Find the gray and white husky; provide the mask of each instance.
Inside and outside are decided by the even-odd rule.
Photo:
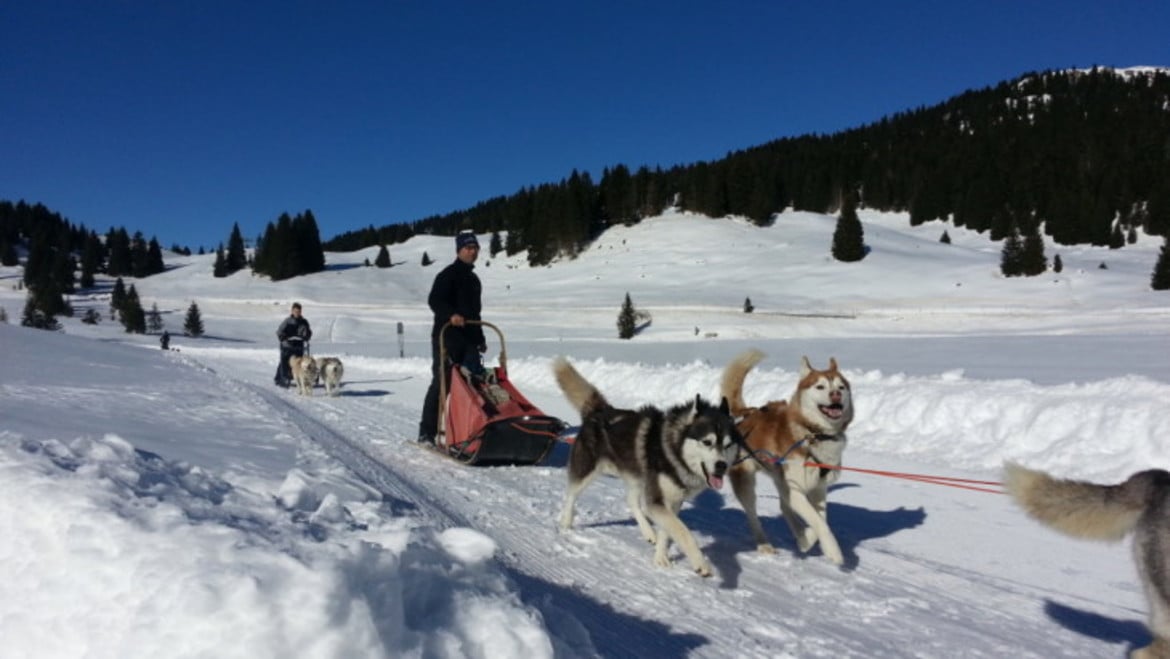
[[[571,449],[568,467],[568,487],[560,518],[561,528],[568,529],[572,527],[576,500],[585,487],[600,473],[614,474],[624,479],[627,489],[627,504],[645,540],[656,544],[655,564],[665,567],[672,563],[667,552],[670,540],[678,544],[696,572],[703,576],[711,576],[711,569],[695,539],[678,515],[683,503],[708,487],[720,490],[729,465],[734,462],[741,440],[725,400],[716,408],[697,396],[693,401],[664,411],[651,406],[635,410],[618,409],[611,406],[600,392],[582,376],[562,357],[553,362],[553,371],[564,394],[581,415],[581,429]]]
[[[1135,535],[1133,545],[1134,557],[1149,605],[1149,627],[1154,639],[1152,644],[1131,653],[1133,659],[1170,659],[1170,472],[1155,469],[1138,472],[1118,485],[1099,485],[1086,482],[1058,479],[1043,473],[1010,463],[1005,465],[1005,486],[1016,501],[1028,514],[1050,527],[1074,537],[1102,540],[1119,540],[1131,532]]]
[[[334,396],[339,394],[342,378],[344,374],[344,369],[342,361],[336,357],[318,357],[317,363],[318,376],[323,382],[327,395]]]

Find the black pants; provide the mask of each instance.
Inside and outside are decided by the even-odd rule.
[[[440,390],[440,378],[444,375],[443,370],[449,368],[449,364],[462,363],[467,348],[464,342],[460,340],[447,340],[447,365],[440,364],[439,343],[438,337],[432,337],[432,379],[425,396],[422,413],[419,425],[419,436],[436,437],[438,430],[438,414]]]
[[[292,375],[289,363],[289,358],[293,356],[303,356],[304,350],[303,344],[280,345],[280,359],[274,380],[276,384],[288,385],[292,380]]]

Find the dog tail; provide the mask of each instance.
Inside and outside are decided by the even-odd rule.
[[[721,382],[721,396],[727,399],[732,416],[739,416],[749,409],[743,398],[743,384],[747,375],[765,356],[763,352],[755,349],[749,349],[735,358],[725,368]]]
[[[609,407],[609,403],[598,390],[581,375],[564,357],[557,357],[553,362],[553,371],[558,384],[571,404],[577,409],[583,419],[592,412]]]
[[[1061,479],[1008,462],[1005,466],[1005,487],[1018,504],[1033,518],[1061,532],[1074,537],[1101,540],[1119,540],[1132,530],[1149,505],[1170,490],[1170,473],[1162,470],[1148,470],[1134,474],[1122,483],[1115,485],[1099,485],[1086,482]]]

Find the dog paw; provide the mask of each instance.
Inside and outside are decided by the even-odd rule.
[[[808,552],[817,543],[817,537],[811,529],[807,528],[796,538],[798,549],[802,552]]]
[[[764,554],[775,554],[776,552],[775,548],[771,544],[767,543],[762,543],[757,546],[757,552]]]
[[[708,578],[712,576],[712,571],[709,564],[705,563],[696,567],[695,566],[695,571],[700,577]]]
[[[655,533],[651,531],[643,531],[642,534],[643,539],[650,544],[654,545],[657,541],[657,537]]]
[[[668,568],[672,566],[672,561],[669,556],[664,553],[660,553],[656,552],[654,559],[655,564],[659,567]]]

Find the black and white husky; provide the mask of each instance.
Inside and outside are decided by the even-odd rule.
[[[564,394],[581,415],[581,429],[571,449],[568,467],[568,486],[560,520],[561,527],[568,530],[572,526],[576,500],[585,487],[600,473],[616,474],[626,482],[627,504],[646,540],[656,544],[655,564],[665,567],[671,564],[667,551],[670,540],[678,544],[696,572],[703,576],[711,576],[711,570],[695,539],[678,515],[683,502],[709,487],[720,490],[729,465],[733,463],[741,441],[725,400],[716,408],[698,396],[692,401],[665,411],[649,406],[636,410],[616,409],[562,357],[553,362],[553,371]]]
[[[1055,478],[1045,473],[1009,463],[1005,467],[1005,486],[1019,505],[1034,518],[1057,530],[1074,537],[1105,540],[1119,540],[1130,532],[1134,534],[1133,549],[1135,562],[1149,603],[1149,627],[1154,639],[1152,644],[1131,653],[1133,659],[1170,659],[1170,472],[1157,469],[1138,472],[1116,486]]]

